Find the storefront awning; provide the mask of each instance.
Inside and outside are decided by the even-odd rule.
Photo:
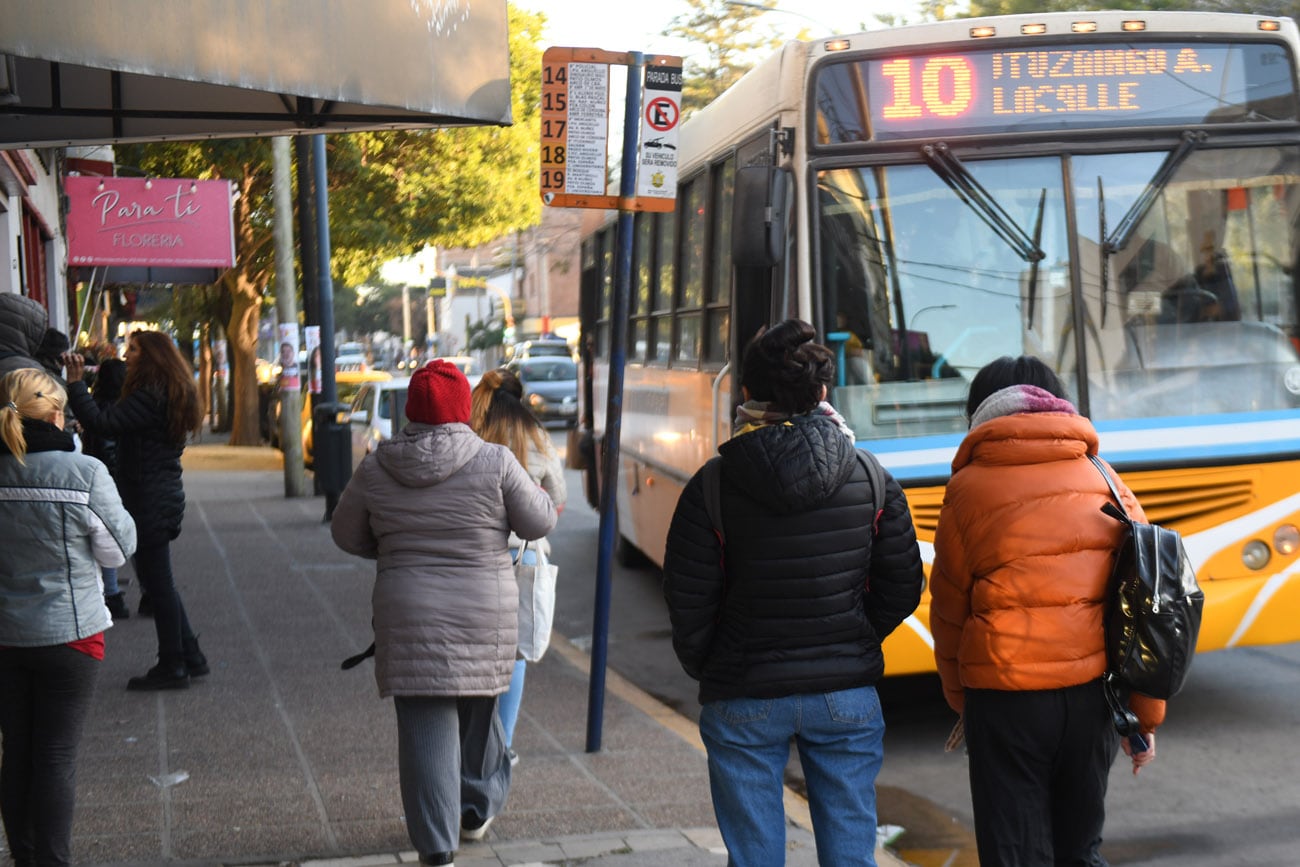
[[[0,149],[401,128],[510,124],[511,120],[506,0],[51,0],[0,0]]]

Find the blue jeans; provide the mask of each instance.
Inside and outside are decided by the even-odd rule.
[[[526,660],[517,659],[512,674],[510,685],[507,691],[499,697],[498,711],[504,727],[506,744],[509,748],[513,742],[513,734],[516,726],[523,694],[526,675]],[[524,551],[523,562],[531,564],[536,564],[536,550],[530,547]],[[510,548],[511,559],[517,556],[518,548]]]
[[[101,567],[101,572],[105,595],[115,595],[120,592],[117,568],[111,567]]]
[[[875,780],[883,761],[884,720],[875,687],[861,687],[833,692],[797,695],[771,699],[730,698],[702,705],[699,730],[707,750],[712,797],[718,825],[729,853],[729,867],[779,867],[785,863],[784,771],[788,761],[790,739],[794,737],[805,776],[819,863],[836,867],[873,866],[876,837]]]

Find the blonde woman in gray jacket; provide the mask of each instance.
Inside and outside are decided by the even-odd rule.
[[[0,547],[0,735],[3,739],[0,812],[15,865],[70,865],[77,748],[105,648],[103,632],[113,625],[102,594],[99,566],[121,566],[136,547],[136,529],[104,464],[74,451],[73,436],[64,430],[67,396],[61,384],[41,369],[18,369],[0,378],[0,525],[7,527],[9,541]]]
[[[394,696],[399,738],[399,776],[409,835],[423,865],[452,865],[458,839],[481,840],[509,794],[510,766],[496,699],[509,685],[516,654],[518,592],[507,544],[510,533],[529,540],[541,538],[553,528],[557,514],[551,499],[504,446],[486,443],[470,429],[470,388],[463,374],[452,365],[437,359],[416,372],[407,387],[407,427],[364,459],[341,496],[330,523],[334,541],[346,552],[378,560],[373,601],[376,677],[381,697]]]

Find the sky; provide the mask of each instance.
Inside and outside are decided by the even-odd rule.
[[[520,8],[544,13],[548,20],[542,46],[592,47],[615,51],[689,55],[694,50],[690,44],[661,35],[675,17],[688,12],[689,6],[682,0],[661,0],[631,3],[615,0],[514,0]],[[876,13],[894,13],[916,20],[915,3],[908,0],[793,0],[779,0],[776,9],[763,14],[764,23],[784,38],[793,38],[806,27],[812,37],[827,35],[831,31],[858,32],[865,21],[868,30],[882,27],[874,18]]]

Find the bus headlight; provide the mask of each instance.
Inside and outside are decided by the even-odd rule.
[[[1293,524],[1286,524],[1278,528],[1274,535],[1274,547],[1281,555],[1289,555],[1300,549],[1300,528]]]
[[[1267,544],[1259,540],[1252,540],[1243,546],[1242,553],[1242,561],[1247,568],[1256,571],[1263,569],[1268,563],[1271,558],[1271,551]]]
[[[1284,376],[1284,386],[1288,392],[1294,395],[1300,395],[1300,366],[1292,366],[1285,371]]]

